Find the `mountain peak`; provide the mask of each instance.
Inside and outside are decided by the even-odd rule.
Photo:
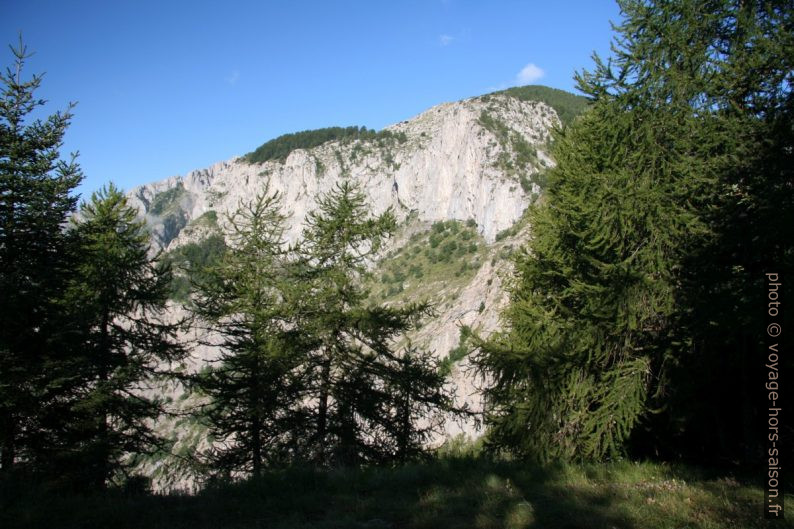
[[[410,119],[376,131],[360,127],[334,127],[284,135],[268,141],[250,154],[131,190],[131,199],[147,217],[157,247],[179,246],[182,229],[211,210],[221,219],[238,207],[240,201],[249,200],[269,181],[271,190],[281,191],[291,215],[289,238],[298,238],[305,213],[313,208],[314,198],[342,179],[353,179],[362,185],[375,213],[392,206],[400,220],[412,213],[424,221],[473,220],[486,240],[493,241],[497,233],[511,226],[539,192],[540,173],[553,164],[548,152],[553,128],[561,125],[560,113],[570,115],[583,98],[545,87],[527,86],[438,105]]]

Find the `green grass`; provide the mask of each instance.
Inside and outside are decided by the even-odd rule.
[[[191,221],[189,225],[200,226],[212,229],[213,228],[218,228],[218,221],[217,212],[213,210],[209,210],[204,213],[198,217]]]
[[[441,360],[439,368],[441,373],[445,376],[451,374],[453,366],[465,358],[472,351],[468,341],[472,333],[469,326],[464,325],[460,327],[459,341],[456,347],[449,351],[448,355]]]
[[[445,457],[422,464],[412,464],[397,468],[330,469],[292,468],[270,472],[256,480],[214,483],[195,495],[136,495],[114,490],[101,495],[58,494],[18,483],[0,483],[0,525],[9,529],[46,527],[75,528],[144,528],[148,529],[259,528],[287,529],[379,528],[432,529],[440,528],[505,529],[675,529],[751,529],[767,527],[792,527],[791,522],[774,525],[765,521],[761,513],[763,494],[759,488],[725,475],[685,467],[629,462],[575,466],[535,466],[513,461],[495,461],[480,457]],[[790,506],[794,497],[785,498]]]
[[[427,291],[440,293],[439,299],[426,299],[432,303],[442,302],[444,297],[453,296],[459,288],[467,284],[476,273],[483,262],[487,249],[483,239],[476,231],[476,224],[451,220],[434,223],[429,230],[415,233],[403,247],[393,251],[377,264],[368,283],[372,299],[377,302],[391,301],[400,302],[425,300]]]

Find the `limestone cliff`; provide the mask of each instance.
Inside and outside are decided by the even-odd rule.
[[[474,219],[486,241],[493,241],[498,232],[511,226],[519,218],[537,189],[531,177],[552,163],[547,152],[552,126],[560,124],[556,112],[544,103],[519,100],[506,95],[491,95],[436,106],[412,119],[390,126],[386,130],[405,134],[385,142],[358,140],[350,142],[331,142],[309,150],[296,149],[283,161],[271,161],[261,164],[250,164],[242,158],[216,163],[210,167],[135,188],[130,193],[131,202],[139,207],[150,223],[156,244],[165,248],[183,243],[179,238],[182,228],[209,211],[216,211],[220,218],[262,190],[265,181],[284,195],[288,210],[292,213],[290,236],[297,237],[306,212],[312,209],[315,197],[345,178],[363,184],[375,214],[393,206],[399,218],[404,220],[412,210],[423,221]]]

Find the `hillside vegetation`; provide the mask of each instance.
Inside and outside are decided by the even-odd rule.
[[[679,459],[719,465],[778,466],[776,443],[791,436],[765,408],[778,397],[778,369],[791,366],[791,357],[779,356],[777,335],[764,332],[773,317],[790,326],[791,316],[757,309],[778,300],[779,271],[794,267],[794,158],[794,97],[791,80],[794,63],[791,38],[794,13],[789,4],[664,2],[620,1],[625,20],[617,25],[610,58],[594,57],[593,67],[576,75],[578,88],[593,104],[556,137],[551,153],[557,165],[545,174],[544,196],[527,212],[533,235],[517,256],[501,331],[489,336],[473,359],[476,369],[494,383],[485,387],[487,436],[492,445],[540,461],[604,461],[622,457]],[[536,98],[536,87],[511,89],[517,97]],[[767,485],[771,493],[780,484],[772,472]],[[768,420],[772,436],[756,430]],[[767,394],[761,393],[763,379],[768,379]],[[757,390],[745,381],[757,379]]]
[[[588,98],[573,94],[569,92],[540,85],[528,85],[526,86],[514,87],[493,94],[504,94],[525,101],[537,101],[545,103],[552,107],[556,112],[564,125],[570,124],[573,119],[585,111],[588,105]]]
[[[215,265],[223,255],[227,248],[224,237],[218,233],[212,233],[207,237],[195,242],[190,242],[166,253],[161,258],[162,262],[167,266],[171,267],[174,272],[169,297],[173,300],[183,303],[188,303],[191,286],[191,281],[196,279],[207,267]]]
[[[249,163],[262,163],[273,160],[284,161],[294,149],[310,149],[332,141],[350,142],[358,140],[363,141],[376,141],[380,143],[404,142],[406,138],[405,133],[397,133],[387,130],[376,131],[363,126],[351,126],[347,127],[330,127],[285,134],[268,141],[242,158]],[[564,125],[568,124],[587,107],[587,99],[562,90],[539,85],[529,85],[507,89],[493,94],[505,94],[524,101],[536,101],[543,102],[554,108]]]
[[[284,161],[294,149],[310,149],[332,141],[352,141],[356,140],[369,141],[405,141],[405,134],[397,134],[387,130],[377,131],[365,127],[351,126],[349,127],[331,127],[286,134],[282,135],[263,144],[252,152],[245,155],[243,159],[249,163],[262,163],[272,160]]]
[[[781,353],[780,330],[793,324],[779,272],[794,268],[794,13],[785,2],[715,2],[619,0],[622,16],[609,57],[575,76],[584,98],[540,86],[519,87],[438,107],[388,131],[335,127],[280,136],[245,157],[139,190],[135,206],[111,183],[78,207],[75,192],[83,174],[76,162],[58,159],[70,110],[35,121],[40,77],[22,80],[25,46],[11,47],[15,63],[0,74],[0,197],[13,207],[0,207],[0,496],[0,527],[321,528],[695,529],[793,527],[782,511],[792,479],[784,474],[793,430],[782,421],[780,372],[794,367],[794,359]],[[334,141],[287,164],[254,165]],[[153,255],[150,232],[171,252]],[[155,223],[147,230],[139,205]],[[168,296],[185,302],[175,312]]]
[[[370,286],[371,295],[375,301],[423,301],[430,292],[439,293],[437,299],[426,300],[436,304],[443,301],[470,281],[483,262],[485,247],[483,239],[477,232],[473,221],[467,223],[452,220],[435,222],[427,231],[414,232],[404,246],[395,249],[379,262],[373,271]]]

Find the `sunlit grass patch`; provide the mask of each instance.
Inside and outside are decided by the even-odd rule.
[[[274,470],[253,481],[215,482],[196,495],[143,495],[112,491],[102,495],[80,495],[54,492],[35,487],[12,487],[5,481],[0,489],[0,525],[10,528],[57,527],[71,528],[96,527],[164,529],[245,528],[368,528],[586,529],[699,529],[792,527],[791,523],[769,524],[762,518],[762,489],[727,473],[709,473],[688,467],[653,463],[616,462],[603,464],[538,466],[515,461],[456,455],[449,449],[440,457],[395,468],[340,468],[324,470],[302,467]]]
[[[461,288],[470,282],[484,262],[487,249],[484,239],[477,231],[475,223],[451,220],[434,222],[428,231],[414,233],[402,247],[394,249],[382,259],[372,271],[368,285],[373,301],[380,302],[428,301],[437,304],[449,297],[454,297]]]

